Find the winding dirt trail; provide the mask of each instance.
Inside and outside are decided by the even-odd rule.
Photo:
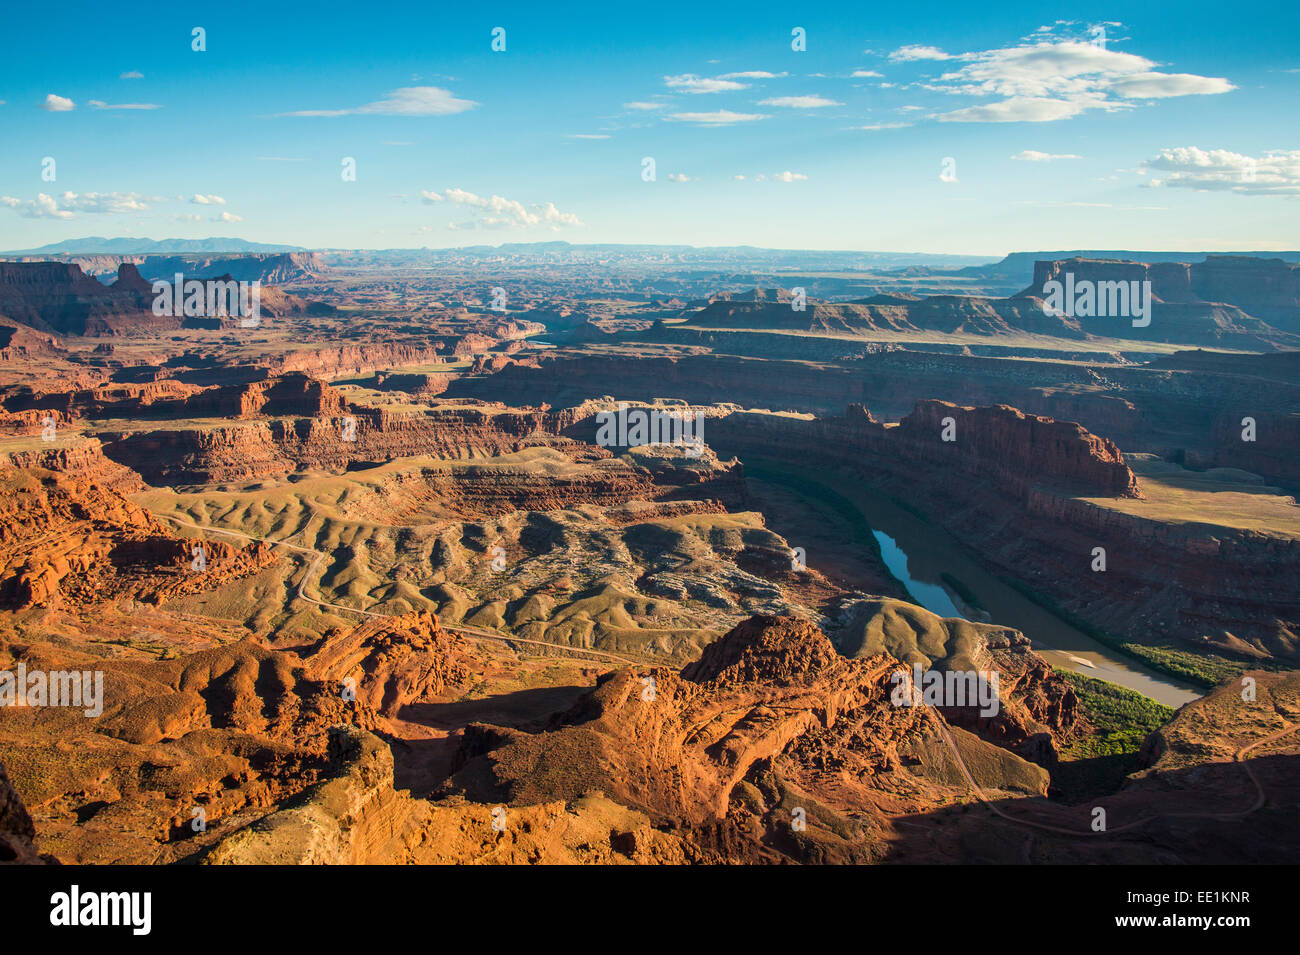
[[[989,798],[974,778],[950,734],[945,720],[929,706],[924,710],[932,718],[941,736],[951,751],[964,778],[971,789],[982,802],[999,817],[1017,824],[1076,837],[1091,837],[1128,831],[1162,818],[1198,818],[1228,820],[1243,818],[1263,807],[1267,801],[1267,796],[1253,767],[1243,759],[1254,748],[1276,741],[1300,728],[1300,724],[1289,724],[1267,736],[1239,749],[1234,755],[1234,762],[1240,764],[1256,790],[1256,801],[1248,808],[1232,812],[1196,813],[1163,812],[1099,832],[1092,830],[1082,831],[1019,817],[1008,813]]]

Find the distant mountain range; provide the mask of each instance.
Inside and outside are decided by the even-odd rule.
[[[122,255],[145,254],[199,254],[253,252],[277,253],[307,251],[301,247],[289,245],[252,242],[236,238],[174,239],[154,240],[146,238],[124,237],[113,238],[87,237],[66,240],[37,248],[3,253],[9,255],[30,255],[39,254],[62,255],[110,254]]]

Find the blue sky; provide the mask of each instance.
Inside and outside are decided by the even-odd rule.
[[[264,4],[223,3],[201,12],[70,3],[11,7],[0,53],[0,248],[25,248],[79,236],[201,237],[219,235],[324,248],[430,247],[524,241],[643,242],[988,254],[1052,248],[1300,249],[1300,150],[1294,118],[1300,94],[1300,15],[1293,4],[1111,4],[1087,10],[1075,4],[915,4],[886,10],[863,4],[652,4],[439,6],[324,3],[279,10]],[[195,26],[206,29],[206,52],[191,50]],[[492,52],[492,29],[505,28],[505,52]],[[806,31],[806,51],[791,49],[793,27]],[[344,156],[356,160],[356,181],[341,178]],[[54,182],[42,179],[44,157],[54,158]],[[641,176],[646,156],[655,160],[655,181]]]

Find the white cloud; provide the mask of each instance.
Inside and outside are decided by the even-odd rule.
[[[98,193],[92,192],[79,194],[69,191],[57,198],[41,193],[33,200],[22,200],[7,196],[0,197],[0,204],[13,209],[21,216],[28,218],[43,218],[72,219],[79,213],[96,214],[115,214],[144,211],[149,208],[143,197],[135,193]]]
[[[0,196],[0,205],[17,210],[18,214],[26,218],[47,218],[70,219],[74,218],[74,212],[59,209],[57,202],[51,197],[42,193],[33,200],[22,200],[8,196]]]
[[[1019,153],[1015,154],[1010,157],[1013,160],[1018,160],[1036,162],[1048,162],[1059,160],[1079,159],[1081,157],[1075,154],[1053,154],[1036,150],[1024,150]]]
[[[210,204],[225,205],[226,201],[224,198],[216,195],[194,194],[190,200],[190,203],[206,205]]]
[[[883,74],[873,70],[856,70],[851,73],[851,78],[882,78]]]
[[[817,95],[805,95],[801,96],[790,96],[770,98],[759,101],[759,105],[794,108],[811,109],[843,105],[842,103]]]
[[[929,61],[940,61],[952,59],[951,55],[933,46],[919,45],[909,45],[898,48],[889,54],[889,60],[896,62]]]
[[[712,112],[692,112],[671,114],[668,118],[672,120],[692,123],[697,125],[714,126],[732,125],[737,123],[758,121],[769,117],[763,114],[740,113],[727,110],[719,110]]]
[[[218,216],[214,216],[212,221],[218,221],[228,223],[236,223],[244,220],[241,216],[224,211],[223,211]]]
[[[1276,150],[1254,157],[1221,149],[1205,150],[1195,147],[1164,149],[1153,159],[1146,162],[1146,168],[1166,174],[1158,178],[1153,178],[1148,185],[1153,188],[1186,188],[1201,191],[1226,191],[1249,194],[1300,195],[1300,150]]]
[[[117,104],[109,104],[100,100],[89,100],[88,105],[94,109],[103,110],[150,110],[162,108],[159,104],[139,103]]]
[[[571,134],[568,138],[590,140],[605,140],[610,138],[610,134]]]
[[[446,89],[430,86],[417,86],[397,89],[386,93],[383,99],[359,107],[328,110],[305,110],[276,114],[280,116],[327,117],[370,114],[416,116],[450,115],[470,110],[479,104],[473,101],[458,98]]]
[[[969,106],[938,115],[944,122],[1045,122],[1069,118],[1094,109],[1113,111],[1133,108],[1135,99],[1225,93],[1235,88],[1227,79],[1183,74],[1164,74],[1151,69],[1157,64],[1143,57],[1076,40],[1034,42],[960,56],[967,64],[943,75],[925,88],[953,95],[1001,98],[993,103]]]
[[[746,177],[742,174],[738,174],[732,177],[734,181],[744,181]]]
[[[693,74],[664,75],[665,86],[683,92],[700,94],[733,91],[747,89],[748,85],[731,80],[716,78],[706,78],[697,76]]]
[[[984,122],[991,123],[1014,122],[1047,122],[1070,118],[1083,112],[1090,106],[1084,102],[1073,102],[1040,97],[1012,97],[1012,98],[983,106],[973,106],[941,114],[937,118],[942,122]]]
[[[667,104],[659,102],[634,101],[623,104],[623,108],[646,111],[660,109]]]
[[[787,72],[774,73],[765,71],[743,71],[723,74],[718,78],[723,79],[761,79],[782,78],[788,76]]]
[[[131,70],[120,74],[120,79],[142,79],[143,75],[140,71]]]
[[[1165,98],[1189,95],[1214,95],[1231,91],[1235,86],[1223,78],[1205,77],[1192,74],[1164,74],[1156,72],[1148,72],[1117,80],[1112,85],[1112,89],[1119,95],[1126,98]]]
[[[694,181],[692,178],[683,174],[669,173],[667,177],[670,181],[684,183]]]
[[[42,109],[53,112],[70,111],[75,109],[75,104],[71,99],[51,93],[49,93],[41,105]]]
[[[797,181],[805,181],[808,179],[807,175],[793,172],[787,170],[783,172],[772,175],[771,178],[774,181],[789,183]]]
[[[856,127],[856,129],[868,131],[876,131],[890,129],[907,128],[914,124],[903,122],[882,122],[873,124]]]
[[[482,214],[470,221],[458,224],[449,223],[449,229],[520,229],[543,226],[556,230],[562,227],[577,227],[583,225],[576,215],[560,212],[552,202],[537,204],[527,207],[522,203],[496,195],[484,197],[456,188],[450,188],[440,194],[430,190],[421,191],[422,201],[426,204],[440,204],[444,202],[463,207],[480,210]]]

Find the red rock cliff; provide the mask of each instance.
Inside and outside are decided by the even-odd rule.
[[[1090,433],[1079,424],[1030,415],[1005,405],[980,408],[963,407],[939,400],[919,401],[914,411],[901,421],[892,439],[923,460],[951,462],[967,473],[994,476],[1004,487],[1025,493],[1033,483],[1056,483],[1077,493],[1119,497],[1139,497],[1138,480],[1113,442]],[[951,419],[951,441],[944,441],[946,419]]]

